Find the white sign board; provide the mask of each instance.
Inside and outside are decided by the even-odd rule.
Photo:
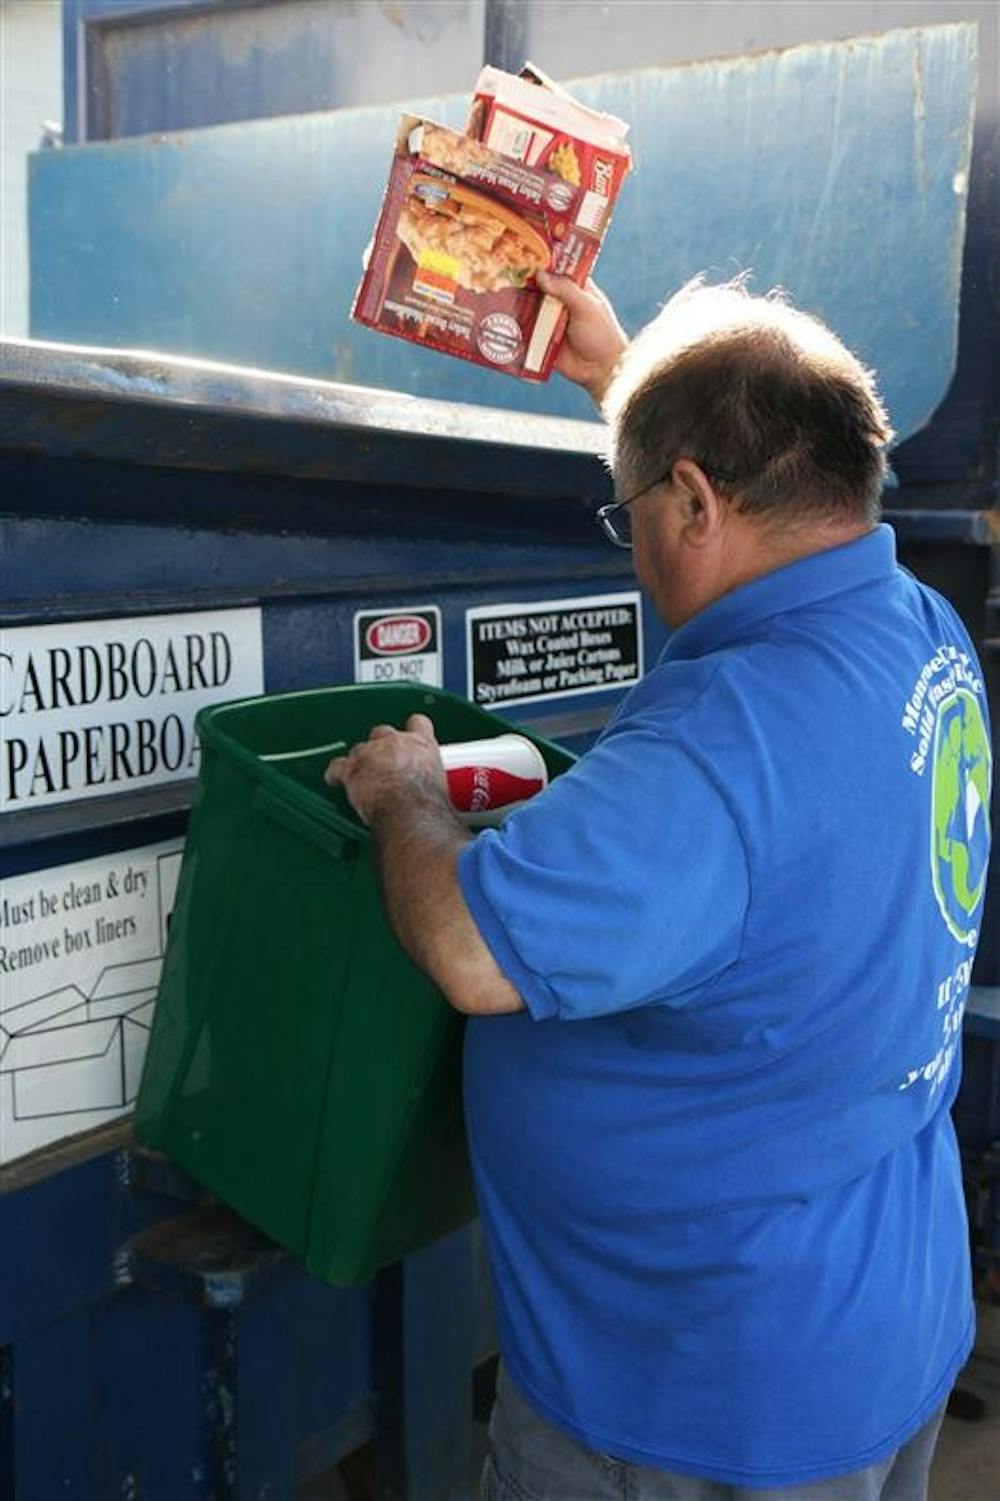
[[[468,696],[477,706],[496,707],[577,696],[600,691],[627,688],[640,680],[643,670],[642,609],[638,590],[594,596],[482,606],[466,610]]]
[[[354,617],[354,643],[355,681],[359,683],[408,683],[441,687],[443,683],[441,613],[438,605],[357,611]]]
[[[11,812],[185,779],[197,775],[199,752],[193,726],[195,714],[205,705],[259,694],[264,690],[260,609],[242,609],[22,627],[0,632],[0,811]]]
[[[183,842],[177,839],[4,880],[0,889],[0,1164],[127,1113],[136,1098],[182,857]]]

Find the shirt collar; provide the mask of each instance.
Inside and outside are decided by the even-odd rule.
[[[777,615],[818,602],[836,594],[891,577],[896,567],[895,535],[891,527],[884,522],[860,538],[790,563],[751,581],[709,605],[678,628],[668,640],[660,661],[696,658],[747,635],[752,628]]]

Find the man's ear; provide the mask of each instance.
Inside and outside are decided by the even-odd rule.
[[[725,520],[725,504],[714,489],[704,470],[694,460],[682,458],[676,461],[671,472],[671,479],[682,495],[686,522],[684,530],[685,539],[692,545],[703,546],[716,538]]]

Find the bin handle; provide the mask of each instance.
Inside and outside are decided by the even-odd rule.
[[[334,858],[345,859],[350,851],[350,843],[347,837],[313,819],[265,787],[258,787],[253,794],[253,810],[258,813],[312,843]]]

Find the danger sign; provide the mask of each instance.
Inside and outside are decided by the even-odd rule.
[[[365,645],[376,656],[395,656],[422,653],[432,642],[434,631],[431,621],[424,615],[396,615],[372,620],[365,631]]]
[[[363,683],[383,683],[406,682],[442,687],[441,614],[438,606],[357,611],[354,618],[355,681]]]

